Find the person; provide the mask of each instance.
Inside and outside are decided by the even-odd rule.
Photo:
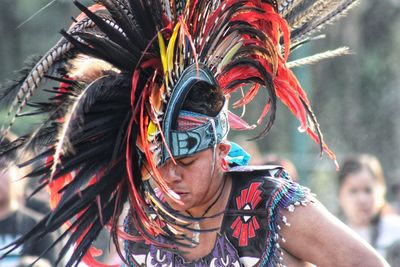
[[[35,188],[36,189],[38,185],[37,180],[33,179],[31,179],[27,181],[24,187],[24,198],[25,206],[31,210],[32,210],[38,213],[42,216],[43,216],[50,212],[51,211],[48,200],[49,198],[49,193],[44,190],[38,191],[40,192],[35,192]]]
[[[400,267],[400,252],[399,254],[400,248],[400,240],[397,240],[387,248],[386,256],[387,260],[391,267]]]
[[[323,2],[290,4],[274,1],[180,1],[100,0],[90,7],[74,2],[83,14],[76,18],[69,31],[62,31],[63,37],[35,66],[23,79],[12,85],[2,98],[10,102],[10,122],[4,129],[5,133],[12,127],[13,121],[36,90],[43,76],[62,83],[47,102],[32,104],[38,110],[31,113],[48,115],[41,126],[4,149],[5,153],[33,147],[39,152],[26,165],[45,159],[44,163],[27,176],[41,176],[42,186],[50,186],[52,212],[33,230],[11,244],[6,253],[21,245],[27,240],[35,239],[67,224],[63,254],[74,244],[74,252],[65,266],[74,266],[82,260],[89,266],[104,266],[93,259],[100,252],[90,245],[102,229],[107,228],[119,254],[129,266],[301,266],[310,263],[325,266],[387,266],[386,262],[369,246],[331,215],[306,189],[291,180],[283,168],[247,167],[249,158],[242,148],[227,140],[228,129],[251,130],[255,127],[230,111],[229,99],[237,92],[244,95],[234,106],[242,106],[250,103],[262,88],[269,95],[257,122],[264,127],[258,135],[263,137],[273,125],[278,98],[287,105],[300,122],[300,129],[308,133],[334,161],[335,156],[322,139],[318,124],[305,94],[287,63],[289,50],[309,40],[309,35],[351,7],[353,3],[338,1],[326,6]],[[126,203],[130,205],[122,230],[118,225]],[[118,244],[124,239],[124,253]]]
[[[36,225],[39,221],[40,215],[26,207],[23,202],[23,195],[24,181],[18,181],[21,177],[24,170],[21,170],[11,162],[9,157],[4,156],[0,158],[0,247],[4,247],[13,241],[19,238]],[[54,236],[50,235],[44,238],[38,243],[31,241],[27,242],[21,247],[11,253],[1,261],[1,266],[7,266],[11,267],[21,263],[24,259],[28,257],[36,259],[37,257],[42,256],[41,262],[44,264],[50,264],[55,262],[57,250],[42,255],[43,251],[55,241]],[[9,143],[11,141],[7,138],[5,141]]]
[[[51,267],[51,265],[48,261],[44,259],[39,259],[38,261],[35,257],[29,256],[23,256],[20,261],[16,267],[27,267],[32,265],[30,264],[36,260],[35,267]]]
[[[400,239],[400,217],[394,213],[386,201],[385,198],[386,187],[383,170],[379,161],[375,156],[367,154],[362,154],[349,157],[344,161],[338,174],[339,190],[339,202],[340,206],[343,211],[346,223],[358,234],[375,248],[385,257],[387,248],[394,242]]]
[[[399,216],[400,214],[400,183],[395,183],[391,188],[393,199],[394,197],[393,203],[392,201],[391,205],[397,213]]]

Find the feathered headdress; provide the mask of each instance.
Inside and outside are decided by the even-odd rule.
[[[39,165],[28,177],[41,177],[39,189],[50,186],[52,211],[33,229],[8,247],[10,252],[28,239],[39,238],[67,223],[68,227],[57,241],[67,240],[60,255],[64,255],[70,246],[75,243],[75,250],[67,266],[72,266],[84,258],[92,266],[90,245],[104,227],[108,227],[118,249],[118,237],[130,240],[144,240],[161,246],[154,237],[161,235],[179,242],[179,229],[187,228],[188,222],[195,219],[182,216],[160,201],[149,181],[150,176],[162,192],[179,201],[179,197],[170,190],[157,170],[157,166],[174,157],[188,155],[214,145],[224,138],[228,130],[227,120],[234,130],[254,128],[225,108],[210,122],[196,130],[180,132],[174,126],[185,97],[193,86],[200,82],[221,89],[227,99],[237,90],[245,90],[242,98],[233,105],[237,107],[249,104],[260,90],[266,90],[268,97],[257,122],[265,127],[259,136],[265,135],[274,123],[277,99],[281,100],[300,122],[300,129],[308,134],[334,160],[334,155],[324,142],[308,99],[286,61],[292,49],[312,39],[312,35],[336,19],[355,4],[357,0],[284,0],[280,1],[242,0],[209,1],[123,0],[94,0],[95,4],[88,8],[78,2],[73,2],[82,12],[68,31],[61,31],[62,39],[51,49],[27,72],[3,93],[2,100],[9,103],[9,124],[2,128],[3,135],[9,131],[17,117],[42,114],[43,122],[29,134],[19,137],[10,145],[1,147],[1,154],[35,148],[36,156],[20,165]],[[137,237],[128,235],[118,228],[119,217],[127,200],[131,205],[133,222],[141,235]],[[60,83],[59,88],[44,89],[53,95],[45,102],[34,103],[29,100],[38,90],[43,80],[51,79]],[[347,52],[346,50],[336,50],[295,62],[292,66]],[[167,231],[151,218],[149,209],[157,214],[170,226]],[[192,139],[181,147],[177,143],[181,138]],[[21,113],[26,105],[35,108],[31,112]]]

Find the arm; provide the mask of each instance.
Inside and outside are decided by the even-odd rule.
[[[281,247],[287,252],[295,257],[322,267],[327,266],[340,266],[344,267],[357,266],[370,267],[389,266],[384,260],[371,246],[359,238],[346,226],[330,213],[318,202],[314,199],[314,203],[308,203],[306,207],[300,206],[293,212],[286,210],[281,211],[283,216],[286,216],[290,226],[281,224],[281,235],[287,242],[280,242]]]

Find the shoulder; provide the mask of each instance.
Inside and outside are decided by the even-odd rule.
[[[280,170],[283,170],[283,167],[278,165],[244,165],[242,166],[235,166],[229,169],[229,173],[234,175],[237,174],[242,174],[261,175],[269,174],[271,175],[276,172]]]
[[[284,168],[280,166],[276,165],[255,165],[251,166],[237,166],[230,169],[228,173],[236,180],[249,181],[261,181],[268,184],[283,185],[287,183],[294,183]]]
[[[309,201],[311,195],[309,189],[300,185],[292,180],[289,175],[283,167],[275,165],[264,165],[260,166],[239,166],[230,169],[229,173],[232,177],[238,188],[246,188],[256,183],[263,190],[264,196],[267,200],[267,205],[273,203],[285,208],[293,204],[299,205]]]
[[[35,226],[40,220],[42,216],[39,213],[24,206],[22,206],[17,209],[13,218],[15,226],[22,231],[26,231],[29,230]]]
[[[386,247],[394,242],[398,240],[400,240],[400,216],[393,214],[388,215],[382,216],[381,221],[381,233],[379,237],[379,245],[383,247]]]
[[[11,213],[7,218],[1,221],[2,222],[15,225],[16,226],[20,226],[21,223],[34,226],[34,225],[40,221],[41,216],[36,212],[24,206],[19,206],[16,210]]]
[[[291,212],[286,210],[282,212],[287,221],[282,223],[280,233],[283,238],[280,242],[283,249],[295,257],[320,266],[386,266],[383,259],[364,241],[323,207],[315,198],[313,201],[304,206],[297,208]]]
[[[25,206],[21,206],[20,208],[19,206],[17,213],[24,218],[28,220],[31,220],[36,222],[40,221],[41,217],[43,217],[43,215],[36,211],[30,208]]]
[[[256,247],[258,251],[262,251],[260,259],[260,266],[271,264],[279,265],[281,263],[280,256],[283,252],[279,246],[281,224],[290,225],[284,211],[294,211],[296,206],[306,205],[310,198],[309,190],[292,181],[286,171],[280,166],[266,165],[268,166],[242,166],[233,168],[229,171],[233,182],[231,203],[230,206],[234,210],[238,210],[249,215],[240,215],[232,218],[229,229],[232,229],[232,244],[239,249],[239,253],[244,254],[242,247],[247,246],[247,241],[250,247]],[[250,227],[251,231],[256,230],[257,234],[252,236],[263,236],[266,238],[251,239],[246,230],[242,233],[249,220],[251,222]],[[257,226],[252,230],[254,225]]]
[[[383,234],[387,236],[387,238],[391,240],[396,239],[400,239],[400,216],[399,216],[395,214],[392,214],[388,215],[382,216],[381,221],[381,228],[383,232]]]
[[[396,230],[400,233],[400,216],[394,214],[390,214],[382,217],[382,222],[383,226],[387,227],[390,229],[395,231]]]

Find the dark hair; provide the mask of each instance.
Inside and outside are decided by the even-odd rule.
[[[385,186],[385,183],[383,171],[381,165],[379,161],[375,156],[367,154],[359,154],[361,155],[356,155],[348,158],[342,163],[341,168],[338,175],[338,179],[339,187],[342,185],[348,175],[353,174],[365,169],[369,171],[374,178],[382,185]]]
[[[194,112],[202,114],[209,116],[214,117],[220,112],[224,104],[225,100],[224,94],[220,88],[211,86],[211,85],[205,82],[197,82],[192,88],[189,92],[183,104],[182,109],[185,110]]]
[[[12,161],[15,159],[15,153],[13,150],[7,151],[10,146],[11,142],[11,138],[8,136],[6,136],[2,142],[1,144],[1,148],[5,148],[0,151],[0,170],[5,169],[10,163]],[[3,152],[8,151],[5,153]]]

